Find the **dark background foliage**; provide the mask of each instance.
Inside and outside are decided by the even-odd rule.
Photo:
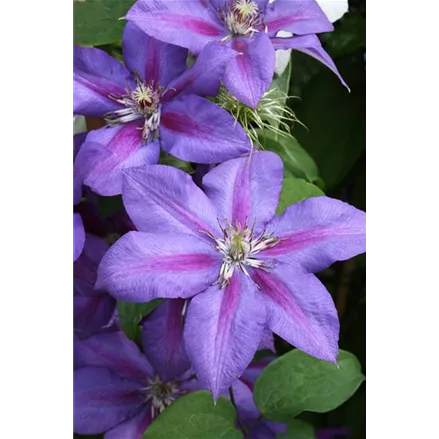
[[[289,100],[288,104],[295,112],[297,117],[308,129],[296,124],[291,132],[316,161],[322,182],[317,182],[327,195],[347,202],[362,210],[366,210],[365,194],[366,162],[365,148],[366,144],[365,124],[366,104],[365,99],[366,83],[365,60],[366,0],[350,0],[350,12],[335,24],[335,32],[321,36],[321,40],[351,89],[349,94],[333,74],[319,63],[300,53],[292,52],[292,70],[289,94],[301,98]],[[333,296],[341,320],[340,347],[356,355],[362,366],[363,372],[366,376],[365,333],[366,290],[365,285],[366,255],[361,255],[348,261],[334,264],[331,268],[318,275]],[[308,420],[316,426],[346,426],[349,430],[349,439],[365,439],[365,382],[345,404],[326,414],[304,413],[298,417]],[[279,339],[276,344],[280,354],[286,352],[290,347]]]

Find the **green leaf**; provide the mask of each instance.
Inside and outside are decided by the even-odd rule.
[[[333,410],[345,402],[353,395],[365,378],[361,372],[361,367],[359,362],[353,354],[340,350],[338,358],[338,365],[315,358],[295,349],[270,363],[262,372],[255,383],[254,394],[255,403],[265,418],[277,422],[285,422],[304,411],[323,413]]]
[[[279,437],[279,439],[316,439],[315,429],[313,425],[305,421],[298,419],[293,419],[292,421],[288,422],[287,427],[287,433],[284,435]]]
[[[242,434],[234,428],[236,413],[232,404],[226,397],[220,397],[215,405],[211,394],[207,391],[198,391],[186,395],[180,398],[159,415],[143,434],[142,439],[243,439]]]
[[[194,170],[192,166],[191,163],[181,160],[171,155],[167,154],[162,151],[161,154],[159,163],[165,165],[171,166],[181,170],[187,173],[191,174],[195,171]]]
[[[324,192],[316,186],[302,179],[297,178],[290,176],[286,176],[283,180],[283,185],[277,210],[278,215],[284,212],[287,207],[295,203],[303,200],[309,198],[324,195]]]
[[[308,82],[303,90],[300,102],[294,104],[294,110],[298,119],[307,127],[307,131],[299,124],[294,128],[294,133],[300,143],[313,158],[317,164],[321,178],[325,181],[326,192],[333,190],[346,176],[358,160],[365,149],[365,72],[363,58],[359,55],[354,59],[350,56],[336,60],[338,68],[351,89],[351,93],[339,83],[338,78],[328,69],[323,69]]]
[[[282,158],[284,166],[284,170],[290,173],[295,177],[304,178],[309,181],[312,182],[318,178],[319,174],[316,163],[304,148],[299,143],[294,137],[286,133],[278,136],[276,140],[276,134],[266,130],[260,137],[261,144],[266,150],[275,152]]]
[[[115,43],[97,46],[97,48],[103,50],[108,53],[108,54],[122,63],[124,63],[122,51],[122,49],[120,46],[119,42]]]
[[[146,316],[154,310],[162,301],[161,299],[156,299],[150,302],[142,303],[134,303],[121,301],[117,301],[117,305],[119,320],[123,330],[130,339],[135,340],[138,334],[139,328],[139,322]]]
[[[74,43],[87,46],[91,46],[109,44],[121,40],[126,20],[118,20],[125,15],[135,0],[77,0],[73,2],[74,12]]]

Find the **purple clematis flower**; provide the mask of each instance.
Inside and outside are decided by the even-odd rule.
[[[224,83],[230,93],[247,105],[255,107],[270,85],[273,78],[275,63],[275,49],[294,49],[305,53],[317,59],[336,73],[344,84],[342,79],[329,55],[325,51],[315,33],[333,31],[333,26],[319,6],[314,0],[277,0],[271,4],[266,0],[138,0],[128,12],[125,18],[140,27],[143,31],[159,40],[185,47],[197,55],[211,41],[220,41],[233,49],[236,55],[227,68],[224,78]],[[280,31],[287,31],[294,34],[287,39],[278,37]]]
[[[88,151],[99,145],[103,154],[87,172],[83,182],[100,195],[115,195],[121,192],[121,173],[123,169],[146,164],[154,164],[158,162],[160,146],[167,152],[183,160],[199,163],[218,163],[248,153],[251,148],[250,140],[243,129],[230,114],[202,96],[215,96],[218,92],[226,65],[234,56],[233,51],[219,43],[213,43],[207,46],[190,69],[186,70],[187,49],[157,41],[144,33],[132,23],[128,23],[125,28],[122,44],[125,66],[102,50],[94,48],[74,47],[74,113],[105,118],[107,126],[89,133],[77,159],[83,154],[96,155]]]
[[[135,302],[146,302],[156,298],[191,298],[184,327],[185,347],[197,377],[212,391],[215,398],[244,372],[261,342],[267,327],[293,345],[313,356],[335,362],[338,351],[339,320],[331,296],[313,273],[323,270],[336,261],[345,260],[365,251],[365,213],[343,202],[323,196],[309,199],[291,206],[280,216],[275,215],[283,180],[283,166],[280,157],[270,152],[256,152],[248,156],[222,163],[203,177],[204,193],[185,172],[166,166],[147,166],[130,169],[124,173],[123,200],[127,211],[139,231],[130,232],[117,241],[104,256],[98,270],[97,287],[102,288],[119,299]]]
[[[122,331],[98,334],[80,341],[75,341],[74,403],[74,432],[86,435],[104,433],[104,439],[140,439],[144,431],[154,418],[177,398],[189,390],[194,380],[189,372],[179,375],[183,368],[177,363],[173,374],[167,368],[168,380],[163,382],[159,370],[154,370],[143,353],[138,348],[135,343],[129,340]],[[143,346],[146,351],[148,345]]]
[[[81,255],[74,263],[74,327],[76,334],[80,337],[86,337],[110,326],[114,319],[116,311],[116,300],[105,292],[94,289],[97,275],[97,269],[102,257],[105,253],[109,246],[103,239],[93,235],[87,234],[85,238],[85,242],[84,249]]]

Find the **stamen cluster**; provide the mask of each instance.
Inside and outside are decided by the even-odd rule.
[[[146,395],[146,401],[149,401],[151,406],[152,418],[153,418],[159,414],[177,398],[177,394],[180,393],[176,383],[172,381],[164,383],[157,375],[152,378],[148,379],[148,386],[145,387]]]
[[[160,99],[164,96],[168,89],[152,83],[148,84],[142,81],[138,74],[135,74],[136,87],[133,91],[127,83],[126,90],[126,94],[122,96],[118,96],[111,94],[108,96],[115,101],[125,106],[126,108],[112,112],[106,113],[104,116],[106,123],[110,126],[116,126],[125,123],[144,118],[145,120],[143,127],[141,127],[143,140],[147,141],[149,140],[154,141],[158,136],[158,129],[160,122],[161,108]]]
[[[224,9],[220,11],[221,18],[227,26],[230,32],[229,35],[222,39],[222,42],[226,42],[235,36],[250,36],[259,31],[255,28],[261,24],[260,12],[256,3],[250,0],[235,0],[231,6],[228,2]]]
[[[217,282],[223,289],[228,285],[236,268],[240,269],[245,275],[249,276],[246,266],[254,268],[264,269],[269,268],[268,262],[259,260],[254,256],[263,250],[273,247],[281,241],[271,234],[267,234],[265,229],[255,237],[253,225],[250,229],[246,224],[242,225],[237,221],[234,227],[228,219],[226,228],[221,227],[223,234],[222,238],[218,238],[208,232],[208,234],[216,243],[215,249],[219,251],[223,257],[223,261]]]

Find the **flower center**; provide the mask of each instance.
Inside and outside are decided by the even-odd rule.
[[[265,261],[258,260],[255,256],[263,250],[274,247],[281,241],[271,234],[267,234],[264,229],[259,235],[255,235],[253,228],[249,228],[245,223],[243,227],[238,221],[234,226],[227,220],[227,227],[222,229],[223,234],[222,238],[218,238],[208,232],[208,234],[216,243],[215,249],[219,251],[222,256],[223,261],[217,282],[222,289],[227,286],[234,273],[235,269],[240,269],[245,275],[249,276],[246,266],[262,269],[269,269],[269,264]]]
[[[163,383],[157,375],[152,378],[148,379],[148,384],[145,389],[146,393],[146,401],[149,401],[151,405],[151,410],[153,418],[160,413],[176,399],[176,396],[179,392],[179,390],[176,383],[171,381],[172,382]]]
[[[136,87],[133,91],[128,84],[126,87],[126,94],[121,96],[110,94],[109,97],[120,104],[124,105],[125,108],[104,114],[105,122],[111,127],[143,118],[144,122],[143,126],[138,129],[142,129],[142,138],[146,141],[154,141],[159,136],[158,129],[160,123],[161,107],[160,101],[169,89],[153,84],[147,84],[141,80],[138,74],[135,74]]]
[[[224,10],[220,10],[221,17],[231,33],[225,37],[220,41],[225,42],[236,36],[250,36],[259,31],[255,28],[262,23],[257,3],[250,0],[234,0],[232,4],[227,3]]]

